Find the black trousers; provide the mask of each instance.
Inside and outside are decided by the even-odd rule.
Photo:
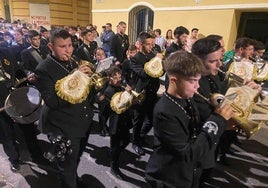
[[[61,187],[64,188],[77,188],[77,168],[80,160],[80,156],[81,156],[84,149],[87,143],[87,137],[82,137],[84,138],[69,138],[71,141],[72,154],[66,157],[67,158],[63,161],[59,161],[58,164],[59,173],[58,176],[60,183]]]
[[[128,127],[123,125],[124,126],[120,126],[117,130],[116,133],[111,135],[110,138],[110,145],[111,161],[111,165],[114,167],[118,168],[119,166],[119,160],[121,152],[126,148],[130,141],[130,136],[129,129]]]
[[[99,111],[98,116],[99,114],[99,120],[100,130],[104,130],[104,128],[107,132],[108,128],[107,126],[107,122],[109,115],[109,114],[107,110],[106,101],[104,100],[102,101],[98,101],[98,105]]]
[[[0,115],[0,139],[3,145],[3,148],[11,163],[18,161],[20,156],[19,153],[19,151],[16,143],[15,142],[15,134],[14,127],[15,125],[13,121],[5,112],[1,112]]]
[[[43,154],[38,143],[37,137],[38,129],[37,131],[37,126],[33,123],[29,124],[17,124],[17,127],[18,129],[16,133],[17,135],[17,137],[21,137],[26,144],[29,152],[32,158],[33,159],[37,159],[44,156],[42,156]]]
[[[156,96],[151,95],[153,96],[146,96],[146,98],[144,102],[140,105],[137,105],[134,110],[133,125],[133,136],[132,143],[136,145],[140,146],[141,142],[141,136],[144,136],[149,132],[152,127],[153,116],[153,112],[154,106],[157,100],[157,96],[155,95]]]

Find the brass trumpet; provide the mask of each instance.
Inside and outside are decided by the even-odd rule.
[[[72,57],[70,57],[70,60],[74,61],[74,62],[79,65],[77,66],[81,65],[85,65],[89,67],[93,73],[94,74],[89,74],[89,79],[90,85],[94,85],[96,90],[98,90],[102,88],[106,83],[109,79],[108,77],[101,77],[103,76],[99,73],[96,73],[96,69],[94,65],[90,62],[85,60],[76,61],[78,60],[76,60]]]
[[[118,92],[113,95],[110,102],[111,109],[118,114],[120,114],[126,111],[134,104],[138,104],[142,103],[145,97],[145,95],[144,91],[143,91],[139,93],[135,91],[133,89],[129,92],[125,90],[125,91]],[[121,86],[121,87],[125,89],[125,86]]]
[[[231,118],[238,124],[241,129],[243,129],[246,135],[247,139],[251,137],[254,133],[258,131],[264,123],[263,122],[259,122],[253,121],[248,119],[250,112],[244,112],[240,107],[236,105],[224,96],[224,95],[217,93],[212,94],[210,98],[209,99],[204,96],[198,92],[195,93],[214,107],[221,107],[226,99],[229,104],[230,102],[230,104],[233,109],[237,114],[237,115]]]
[[[105,84],[108,80],[108,77],[102,77],[100,73],[95,73],[95,68],[93,64],[87,61],[81,60],[83,61],[76,61],[73,57],[69,57],[69,59],[73,61],[79,66],[81,65],[85,65],[89,67],[93,73],[87,74],[84,73],[76,69],[70,74],[63,78],[57,81],[55,85],[55,90],[58,96],[64,100],[68,101],[69,103],[74,104],[80,103],[87,99],[88,94],[91,92],[92,87],[95,87],[96,90],[101,89]]]
[[[145,73],[154,78],[158,78],[162,76],[164,73],[163,64],[162,64],[163,62],[161,61],[164,59],[165,55],[165,50],[161,53],[163,56],[163,58],[161,59],[160,57],[156,56],[149,61],[145,63],[144,67]],[[151,51],[155,54],[157,54],[157,52],[155,50]]]
[[[244,83],[244,79],[237,75],[231,72],[225,72],[219,68],[218,71],[224,75],[226,80],[227,80],[231,79],[239,84],[243,85]]]

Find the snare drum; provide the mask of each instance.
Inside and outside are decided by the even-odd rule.
[[[16,122],[22,124],[29,124],[34,122],[38,120],[39,118],[41,107],[41,103],[42,101],[40,92],[35,88],[33,87],[22,87],[15,90],[10,94],[8,96],[6,99],[5,104],[5,110],[8,115]]]

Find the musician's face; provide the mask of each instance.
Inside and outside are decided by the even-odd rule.
[[[206,59],[204,61],[205,65],[208,70],[210,70],[210,72],[212,75],[216,75],[218,74],[218,70],[222,65],[222,60],[223,56],[222,49],[221,47],[220,49],[207,55]]]
[[[71,38],[64,39],[62,38],[55,38],[54,41],[54,43],[48,43],[48,46],[52,52],[52,55],[56,57],[58,59],[62,61],[69,61],[69,59],[71,56],[73,52],[73,48]]]
[[[31,45],[37,48],[39,48],[40,44],[40,36],[34,36],[36,37],[32,37],[30,40]]]
[[[150,53],[152,50],[152,46],[153,48],[152,44],[152,40],[153,39],[149,38],[145,40],[143,44],[142,42],[142,52],[145,53]]]
[[[89,32],[85,35],[84,40],[85,40],[89,42],[95,41],[94,40],[94,36],[92,32]]]
[[[198,75],[189,77],[179,76],[172,76],[170,79],[170,83],[171,83],[169,87],[173,87],[175,93],[174,93],[176,97],[181,98],[192,98],[195,92],[197,92],[197,90],[199,87],[199,81],[201,77],[201,76],[199,73]]]
[[[136,55],[137,51],[138,50],[128,50],[127,53],[127,57],[130,58],[134,57]]]
[[[254,46],[252,45],[247,46],[249,47],[243,48],[242,49],[242,57],[248,59],[248,58],[253,56],[254,50]]]
[[[121,73],[119,73],[117,72],[114,76],[110,77],[110,81],[111,85],[118,86],[121,84]]]

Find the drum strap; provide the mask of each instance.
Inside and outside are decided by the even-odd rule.
[[[88,58],[89,59],[91,59],[91,56],[89,52],[85,46],[84,45],[83,50]]]
[[[32,48],[31,52],[30,52],[34,59],[39,63],[43,60],[39,53],[34,49]]]

